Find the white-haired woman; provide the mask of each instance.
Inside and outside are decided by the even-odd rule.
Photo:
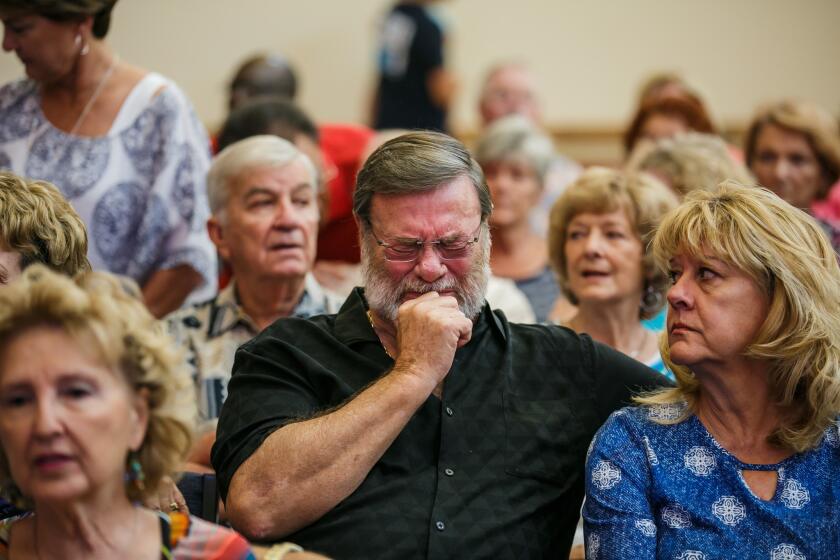
[[[652,243],[655,259],[669,274],[667,334],[662,337],[663,357],[676,376],[677,386],[638,399],[640,406],[616,411],[596,436],[588,459],[584,516],[588,557],[601,559],[638,558],[689,559],[736,558],[789,559],[834,558],[840,548],[837,512],[840,507],[840,433],[837,422],[840,400],[840,267],[822,231],[813,219],[766,190],[724,183],[718,192],[695,191],[661,223]]]
[[[550,139],[539,131],[528,119],[519,115],[512,115],[495,121],[483,134],[476,145],[475,156],[484,171],[493,202],[493,211],[489,220],[493,240],[490,259],[493,276],[511,279],[528,299],[538,322],[546,321],[561,292],[549,266],[546,240],[534,231],[529,216],[540,200],[547,172],[554,159],[554,150]]]

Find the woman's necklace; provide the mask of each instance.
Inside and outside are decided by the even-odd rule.
[[[119,55],[115,55],[113,58],[111,63],[101,78],[94,91],[82,110],[68,134],[74,137],[91,110],[94,104],[103,91],[105,85],[113,73],[119,61]]]
[[[366,313],[370,325],[379,339],[378,334],[376,331],[376,328],[371,311],[368,309]],[[387,356],[393,360],[395,360],[394,356],[391,354],[380,338],[380,343]]]

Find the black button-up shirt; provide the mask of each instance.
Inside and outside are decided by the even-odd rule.
[[[356,491],[317,521],[286,538],[341,560],[355,558],[518,558],[567,558],[583,497],[583,467],[588,444],[609,413],[628,402],[632,390],[663,385],[665,378],[622,354],[562,327],[512,324],[486,305],[475,324],[471,341],[457,351],[440,400],[432,395],[417,411]],[[228,397],[222,411],[212,458],[224,498],[236,469],[260,446],[266,437],[284,424],[340,405],[389,370],[392,364],[368,322],[362,291],[353,292],[337,315],[279,320],[237,351]]]

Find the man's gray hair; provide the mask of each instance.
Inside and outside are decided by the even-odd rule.
[[[258,135],[237,142],[227,147],[215,157],[208,173],[207,182],[209,205],[213,215],[219,216],[223,214],[229,195],[229,183],[246,171],[266,167],[282,167],[298,160],[302,162],[307,171],[314,190],[317,192],[319,187],[316,170],[310,158],[288,141],[273,135]]]
[[[504,162],[516,159],[523,161],[532,168],[541,187],[544,185],[546,175],[552,163],[556,157],[553,144],[550,138],[539,130],[530,120],[523,116],[514,114],[500,118],[491,124],[486,131],[479,139],[475,150],[476,158],[482,165]]]
[[[353,210],[362,228],[369,229],[371,201],[374,194],[395,195],[430,192],[461,177],[467,177],[475,188],[480,202],[482,222],[486,221],[492,210],[491,197],[481,168],[461,142],[443,133],[423,131],[405,134],[386,142],[371,154],[358,174],[356,187],[353,197]]]

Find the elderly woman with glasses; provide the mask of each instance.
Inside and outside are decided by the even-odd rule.
[[[663,357],[676,376],[677,386],[636,399],[640,405],[615,412],[596,435],[587,461],[584,515],[588,557],[602,559],[644,558],[681,559],[744,558],[780,559],[835,558],[840,546],[837,512],[840,507],[840,426],[840,266],[820,227],[811,217],[764,189],[724,183],[717,192],[695,191],[660,224],[652,243],[655,260],[669,275],[667,332],[661,339]]]

